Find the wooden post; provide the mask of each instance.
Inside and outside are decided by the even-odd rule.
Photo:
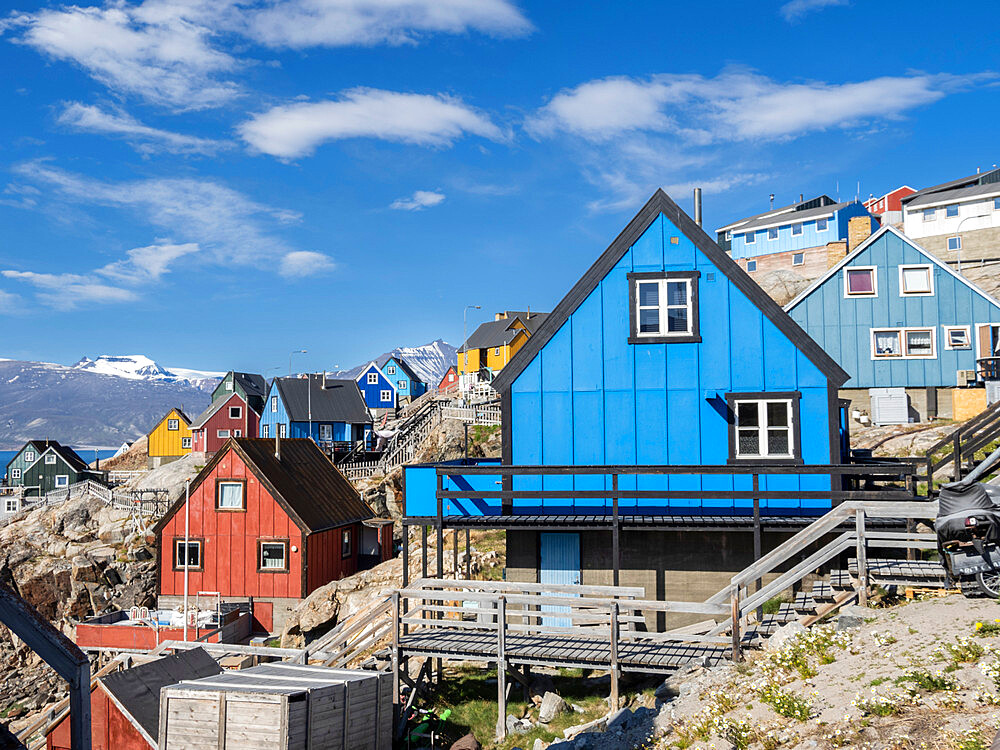
[[[392,687],[393,711],[396,727],[402,728],[406,718],[401,715],[400,692],[400,685],[401,681],[400,670],[405,667],[405,663],[401,663],[399,642],[400,604],[400,595],[398,590],[392,593],[391,598],[392,636],[391,663],[393,678]]]
[[[503,740],[506,736],[506,665],[505,642],[505,629],[506,609],[504,596],[500,595],[497,600],[497,636],[498,640],[497,661],[498,715],[496,730],[497,740]]]
[[[85,663],[78,666],[76,674],[69,680],[70,694],[70,717],[71,747],[75,750],[89,750],[92,746],[91,713],[90,670],[89,663]]]
[[[465,532],[466,565],[466,580],[472,580],[471,552],[470,535],[470,529],[466,527]]]
[[[443,499],[438,495],[437,502],[437,577],[443,580],[444,544],[443,519]],[[438,480],[438,488],[439,492],[443,491],[443,476],[439,475]]]
[[[961,452],[961,443],[960,432],[957,430],[953,442],[954,470],[954,481],[960,481],[962,477]]]
[[[861,507],[855,511],[856,517],[856,524],[858,576],[859,585],[858,592],[858,603],[862,606],[867,606],[868,590],[868,577],[866,553],[865,526],[865,512]]]
[[[456,580],[460,577],[459,568],[459,531],[456,527],[453,532],[453,576]]]
[[[428,528],[426,525],[421,525],[421,535],[422,557],[422,578],[428,578],[428,552],[427,548]]]
[[[404,524],[403,529],[402,567],[402,587],[407,589],[409,582],[409,554],[408,550],[409,544],[409,527]]]
[[[610,657],[611,693],[611,708],[613,712],[619,709],[619,656],[618,652],[619,640],[619,604],[617,600],[612,600],[610,606],[611,618],[610,622],[611,626]]]
[[[612,525],[612,546],[613,568],[613,586],[620,586],[620,555],[619,522],[618,481],[618,475],[613,473],[612,478],[613,527]]]
[[[732,649],[732,659],[735,663],[741,661],[741,657],[740,646],[741,642],[740,621],[740,600],[739,585],[732,585],[731,589]]]
[[[752,476],[753,504],[753,545],[754,563],[760,559],[762,552],[762,544],[759,491],[759,474],[754,473]],[[763,617],[763,605],[761,604],[756,611],[757,622],[761,624]],[[756,587],[755,591],[759,591],[762,587],[762,578],[757,578],[755,584]]]

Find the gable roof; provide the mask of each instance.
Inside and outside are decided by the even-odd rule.
[[[71,448],[62,445],[54,441],[50,441],[48,446],[38,454],[35,460],[28,468],[28,471],[41,461],[43,456],[50,452],[57,455],[72,469],[78,473],[101,473],[97,471],[90,469],[89,465]]]
[[[659,188],[645,205],[560,302],[535,333],[500,372],[491,384],[496,391],[506,391],[532,360],[661,213],[679,229],[709,260],[738,289],[812,362],[838,387],[850,377],[774,300],[763,291],[739,265]]]
[[[205,425],[214,414],[235,396],[243,404],[244,408],[250,408],[246,401],[237,392],[226,392],[224,396],[221,396],[211,403],[207,409],[203,412],[189,425],[192,430],[199,429]]]
[[[826,206],[837,203],[827,195],[823,194],[812,198],[799,201],[755,215],[740,219],[718,228],[717,232],[744,228],[747,223],[763,220],[771,220],[781,215],[793,212],[809,210],[813,207],[808,204],[815,203],[819,206]]]
[[[992,169],[985,172],[978,173],[921,189],[900,200],[907,207],[914,205],[941,200],[941,196],[937,195],[933,198],[928,198],[933,194],[943,194],[973,186],[980,186],[1000,181],[1000,169]]]
[[[261,374],[232,371],[233,376],[235,381],[241,386],[248,397],[259,396],[262,400],[267,394],[267,385],[264,378]]]
[[[11,461],[7,464],[8,466],[29,447],[33,449],[36,454],[36,457],[41,455],[46,450],[49,445],[59,445],[58,441],[50,440],[40,440],[32,439],[27,441],[17,453],[12,457]]]
[[[544,322],[550,313],[518,311],[507,311],[507,317],[482,323],[469,337],[459,351],[463,352],[469,349],[485,349],[508,345],[522,332],[518,329],[511,328],[514,321],[519,320],[527,330],[529,334],[533,334]]]
[[[778,215],[769,215],[752,220],[735,228],[736,233],[742,233],[748,231],[761,229],[789,224],[795,224],[812,219],[830,216],[835,212],[850,205],[850,202],[840,202],[807,209],[791,211]]]
[[[203,678],[221,674],[223,670],[210,655],[201,648],[195,648],[168,656],[122,671],[110,674],[99,679],[99,685],[152,746],[157,748],[160,688],[175,684],[183,680]]]
[[[359,388],[356,381],[327,378],[325,389],[323,385],[323,376],[313,374],[305,378],[275,378],[273,384],[278,390],[290,421],[309,421],[311,416],[311,421],[326,422],[369,423],[371,419]]]
[[[193,480],[190,490],[192,494],[212,473],[220,461],[231,451],[237,453],[299,528],[307,534],[371,518],[374,514],[354,487],[310,438],[280,439],[280,460],[275,455],[276,439],[242,437],[229,439]],[[184,498],[182,494],[152,530],[158,534],[174,514],[184,507]]]
[[[411,381],[422,383],[421,379],[403,359],[395,356],[390,356],[387,361],[393,361],[400,367]]]
[[[183,421],[186,426],[190,426],[191,422],[190,418],[186,415],[182,409],[173,406],[150,431],[150,434],[160,427],[175,411],[179,418]]]
[[[785,305],[784,310],[788,312],[802,301],[828,280],[835,275],[871,245],[886,234],[891,233],[900,239],[950,275],[983,297],[993,305],[1000,307],[1000,302],[968,279],[956,272],[934,255],[922,247],[902,232],[890,225],[886,225],[869,237],[822,276],[817,279],[791,301]]]

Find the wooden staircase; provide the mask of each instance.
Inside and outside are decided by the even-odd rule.
[[[951,464],[949,481],[958,481],[971,472],[981,461],[976,455],[988,452],[992,445],[1000,440],[1000,402],[997,402],[973,418],[960,425],[957,429],[929,448],[924,455],[925,472],[920,478],[928,482],[928,486],[932,488],[934,475]]]

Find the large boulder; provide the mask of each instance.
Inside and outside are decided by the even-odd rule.
[[[547,724],[551,722],[558,714],[569,710],[567,703],[557,693],[549,691],[545,693],[542,699],[539,710],[539,722]]]

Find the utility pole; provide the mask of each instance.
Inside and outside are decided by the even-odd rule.
[[[300,353],[304,354],[308,351],[304,349],[299,350],[293,350],[289,355],[288,376],[291,377],[292,371],[292,356],[295,354]]]
[[[468,378],[468,360],[467,341],[468,337],[467,332],[467,313],[469,309],[481,309],[481,305],[468,305],[464,308],[463,315],[463,358],[466,375]]]

